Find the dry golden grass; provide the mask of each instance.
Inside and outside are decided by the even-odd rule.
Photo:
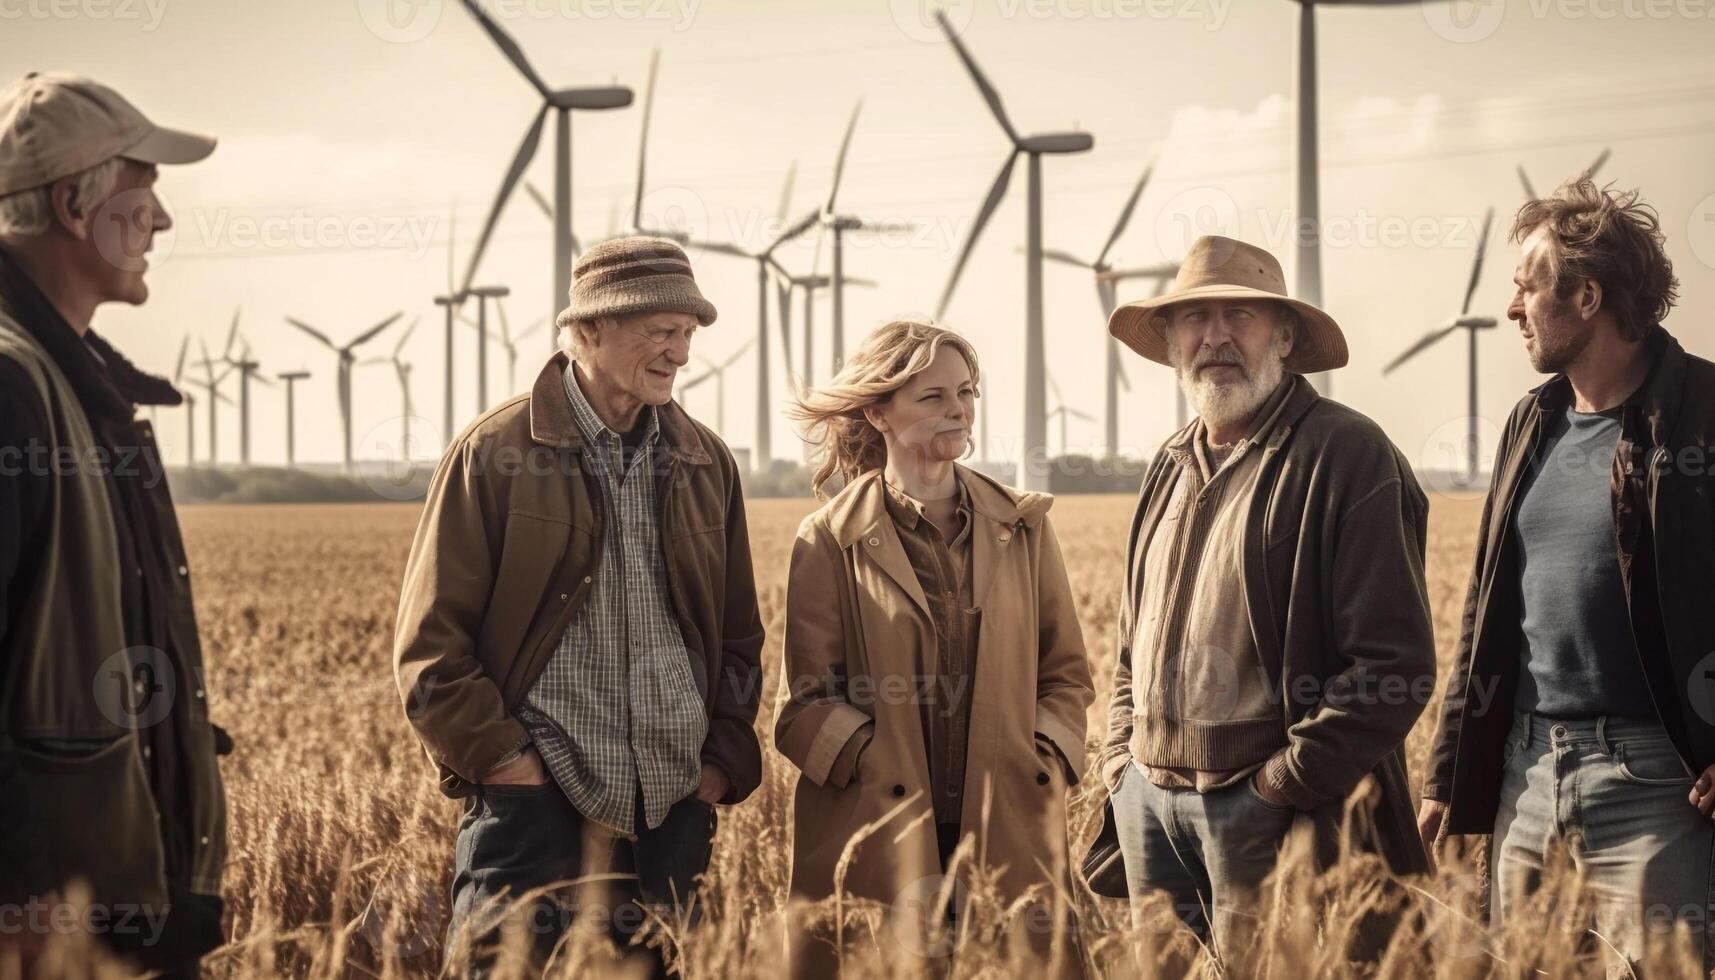
[[[224,761],[231,813],[231,861],[225,878],[232,943],[207,962],[211,974],[229,976],[423,975],[438,967],[458,804],[444,798],[403,716],[388,664],[397,588],[417,514],[416,504],[187,508],[182,516],[191,554],[214,718],[232,732],[238,749]],[[1449,977],[1542,970],[1553,976],[1602,970],[1604,953],[1579,942],[1579,930],[1548,926],[1573,920],[1566,914],[1544,915],[1497,941],[1491,957],[1456,909],[1469,908],[1472,864],[1449,862],[1433,880],[1391,890],[1371,859],[1354,858],[1318,878],[1290,847],[1279,889],[1263,906],[1266,958],[1232,973],[1296,977],[1319,973]],[[782,907],[786,886],[791,769],[769,748],[765,783],[746,804],[723,813],[708,889],[710,919],[687,939],[685,954],[693,976],[774,976],[781,973]],[[1098,680],[1091,737],[1099,735],[1111,672],[1116,593],[1131,497],[1063,497],[1054,512]],[[1085,899],[1078,904],[1086,945],[1100,972],[1117,976],[1179,971],[1207,955],[1172,930],[1134,926],[1124,906]],[[1449,661],[1481,501],[1437,497],[1431,515],[1429,585],[1442,665]],[[770,638],[764,662],[772,676],[760,726],[770,723],[791,532],[811,502],[767,499],[749,505],[760,598]],[[1368,911],[1401,923],[1375,965],[1361,971],[1345,963],[1351,931]],[[1007,975],[998,954],[973,943],[960,955],[959,975]],[[1093,835],[1100,811],[1081,793],[1070,811],[1076,855]],[[1407,742],[1413,778],[1419,781],[1435,714],[1433,705]],[[567,952],[568,975],[602,965],[601,948],[582,943]],[[1565,909],[1579,894],[1570,874],[1554,879]],[[1664,958],[1660,975],[1698,975],[1696,967],[1672,968]],[[886,973],[886,965],[871,962],[853,973]],[[1159,922],[1147,908],[1137,921]]]

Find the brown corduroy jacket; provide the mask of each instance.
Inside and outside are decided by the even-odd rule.
[[[560,352],[542,369],[531,393],[509,400],[480,417],[453,442],[434,475],[403,579],[395,642],[395,674],[408,718],[440,771],[443,793],[467,796],[480,775],[527,740],[524,727],[511,715],[543,670],[588,591],[601,554],[603,510],[601,490],[581,465],[583,440],[562,382],[567,358]],[[765,633],[758,609],[744,507],[736,464],[722,441],[673,402],[658,408],[663,442],[658,479],[661,532],[671,599],[689,654],[704,663],[693,675],[709,678],[703,695],[710,728],[700,755],[727,775],[732,785],[720,803],[740,803],[759,785],[762,775],[760,746],[753,727],[761,689],[760,653]]]
[[[1321,860],[1333,860],[1343,842],[1381,854],[1397,874],[1427,870],[1407,781],[1403,742],[1433,692],[1435,653],[1424,571],[1428,503],[1405,459],[1375,423],[1344,405],[1322,398],[1301,376],[1287,375],[1293,388],[1264,446],[1244,543],[1243,592],[1234,605],[1249,618],[1260,662],[1268,668],[1289,745],[1265,764],[1261,775],[1312,822]],[[1142,546],[1165,510],[1174,463],[1162,452],[1147,472],[1129,538],[1125,602],[1134,606],[1144,552]],[[1127,751],[1134,712],[1127,630],[1122,630],[1103,762]],[[1340,840],[1344,803],[1370,777],[1375,786],[1361,809],[1356,840]]]

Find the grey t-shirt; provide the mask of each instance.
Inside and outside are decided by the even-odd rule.
[[[1520,502],[1514,529],[1519,547],[1523,646],[1516,705],[1519,709],[1556,717],[1591,717],[1601,715],[1654,716],[1631,627],[1618,563],[1610,476],[1621,425],[1621,408],[1598,413],[1580,413],[1569,407],[1559,416],[1544,416],[1543,449]]]

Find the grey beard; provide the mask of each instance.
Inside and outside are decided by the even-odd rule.
[[[1253,416],[1278,386],[1284,376],[1283,359],[1272,351],[1254,372],[1240,364],[1247,374],[1243,379],[1228,383],[1218,383],[1200,379],[1194,368],[1181,366],[1176,369],[1180,386],[1188,402],[1207,425],[1224,426],[1243,421]]]

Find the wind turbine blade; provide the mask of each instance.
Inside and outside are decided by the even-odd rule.
[[[857,277],[845,276],[841,278],[845,285],[850,286],[866,288],[872,288],[876,287],[880,284],[872,279]]]
[[[658,47],[652,51],[645,92],[642,116],[633,209],[631,217],[631,229],[636,232],[641,229],[641,204],[645,191],[645,171],[648,137],[652,111],[652,106],[660,52]]]
[[[222,360],[230,359],[232,348],[236,340],[239,326],[240,311],[236,309],[231,323],[225,345],[223,349]]]
[[[754,343],[754,338],[747,341],[736,350],[725,360],[719,365],[718,370],[723,371],[729,368],[741,358],[750,348]]]
[[[464,280],[460,292],[468,292],[474,280],[475,273],[500,215],[509,197],[537,150],[548,108],[545,104],[537,113],[532,125],[525,135],[501,185],[469,260]]]
[[[506,314],[503,299],[496,297],[496,307],[501,327],[501,338],[504,346],[511,347],[515,341],[511,334],[508,318]]]
[[[1516,165],[1516,171],[1527,198],[1532,199],[1536,199],[1537,195],[1522,165]]]
[[[551,97],[551,90],[531,66],[516,41],[488,16],[476,0],[464,0],[464,5],[505,56],[545,100]]]
[[[1020,137],[1007,116],[997,91],[988,80],[958,37],[950,22],[943,11],[936,11],[935,16],[996,119],[1016,147]]]
[[[795,160],[790,163],[784,182],[779,207],[776,214],[778,220],[785,221],[788,213],[795,182],[797,164]]]
[[[1419,353],[1428,348],[1458,328],[1457,322],[1442,328],[1432,331],[1421,338],[1409,348],[1383,368],[1384,375],[1389,373]]]
[[[217,390],[211,389],[212,395],[216,401],[231,406],[235,405],[234,401],[224,393]]]
[[[682,394],[688,392],[714,377],[717,372],[710,370],[688,381],[679,388],[679,393]]]
[[[769,246],[767,251],[771,253],[777,247],[798,237],[818,223],[821,217],[821,213],[813,210],[791,226]]]
[[[1089,269],[1093,267],[1092,263],[1087,262],[1076,257],[1065,251],[1056,249],[1044,249],[1042,253],[1044,259],[1085,269]],[[1018,251],[1022,254],[1023,250],[1021,247]]]
[[[288,323],[312,336],[329,348],[336,351],[339,349],[326,335],[317,329],[288,315],[285,319]]]
[[[1087,413],[1074,408],[1067,408],[1066,413],[1072,417],[1087,422],[1095,422],[1094,417]]]
[[[861,98],[854,108],[844,133],[836,159],[830,190],[824,210],[825,214],[832,214],[835,209],[835,204],[849,148],[862,106]]]
[[[1592,177],[1598,172],[1608,159],[1611,154],[1611,148],[1604,148],[1593,161],[1587,169],[1586,174]]]
[[[252,375],[252,380],[257,383],[261,384],[268,387],[275,387],[275,383],[262,375],[258,373]]]
[[[541,190],[528,180],[524,184],[526,192],[544,216],[552,220],[553,212],[552,207]]]
[[[781,338],[781,347],[786,367],[786,377],[790,376],[791,366],[793,362],[791,328],[791,290],[789,282],[776,278],[776,295],[779,313],[778,319]]]
[[[1121,388],[1128,393],[1131,391],[1131,385],[1128,374],[1124,366],[1124,360],[1116,360],[1115,364],[1116,370],[1116,379]]]
[[[349,351],[357,347],[371,339],[393,323],[403,316],[401,311],[391,315],[349,342],[345,349]]]
[[[1476,254],[1460,314],[1461,317],[1467,315],[1480,278],[1492,221],[1495,211],[1490,207],[1486,211],[1481,231]]]
[[[1055,404],[1061,404],[1064,400],[1062,390],[1052,374],[1047,374],[1047,380],[1054,397]]]
[[[1103,265],[1109,252],[1123,233],[1131,218],[1142,193],[1150,178],[1154,166],[1153,161],[1143,172],[1122,209],[1114,227],[1110,235],[1093,264],[1097,266]]]
[[[975,218],[969,235],[956,261],[937,308],[936,319],[942,319],[964,268],[984,228],[1005,194],[1020,151],[1014,149],[998,174]]]
[[[372,366],[392,363],[391,358],[377,356],[358,360],[356,366]]]
[[[411,335],[417,327],[420,317],[414,317],[410,324],[400,337],[393,351],[392,356],[396,358],[405,345]]]
[[[733,257],[746,258],[755,258],[750,253],[734,245],[716,242],[705,242],[693,240],[689,244],[703,250]]]
[[[182,340],[173,377],[173,382],[175,386],[179,384],[182,376],[188,350],[189,338],[188,333]]]

